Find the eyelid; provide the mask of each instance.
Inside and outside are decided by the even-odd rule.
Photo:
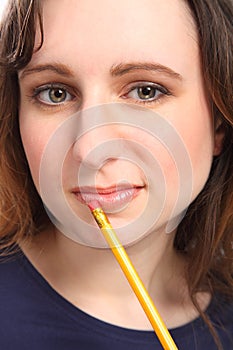
[[[129,92],[136,88],[144,87],[148,86],[153,87],[159,90],[161,90],[161,92],[168,93],[169,93],[169,90],[167,88],[160,84],[148,81],[139,81],[129,84],[129,89],[128,93]]]
[[[137,81],[132,83],[131,83],[127,86],[127,90],[126,91],[123,95],[123,98],[127,99],[132,99],[137,103],[150,104],[158,102],[161,98],[172,95],[172,92],[167,88],[164,85],[156,83],[149,81]],[[143,100],[138,99],[138,100],[131,97],[127,97],[125,96],[134,90],[137,89],[141,87],[146,87],[149,86],[161,92],[161,96],[156,97],[153,99]]]
[[[76,99],[79,94],[76,89],[63,83],[51,82],[39,86],[32,89],[32,92],[29,97],[32,98],[33,102],[34,102],[45,108],[54,108],[67,104],[68,102],[72,102]],[[65,92],[71,96],[71,99],[58,103],[52,103],[46,102],[42,100],[38,97],[40,93],[42,93],[53,89],[60,89],[65,91]]]
[[[82,96],[80,92],[75,88],[60,82],[49,82],[34,88],[33,88],[31,93],[29,97],[31,98],[34,103],[38,104],[41,108],[50,109],[55,109],[56,107],[69,106],[71,102],[75,102],[79,101],[80,106]],[[163,98],[172,95],[171,89],[169,89],[162,84],[156,83],[151,81],[141,80],[131,82],[123,88],[123,93],[121,93],[121,98],[132,100],[136,103],[146,104],[152,104],[158,102]],[[71,99],[67,101],[60,102],[56,103],[51,102],[51,103],[42,100],[37,96],[42,92],[51,89],[60,89],[64,90],[71,95]],[[145,87],[148,86],[152,87],[161,93],[160,95],[154,98],[148,99],[143,99],[131,97],[127,97],[127,94],[136,89],[141,87]]]
[[[60,83],[47,83],[49,84],[40,85],[40,86],[33,89],[34,96],[38,95],[41,92],[47,90],[59,88],[68,92],[71,94],[75,94],[76,93],[73,88],[70,87],[64,84]],[[71,91],[72,89],[72,93]]]

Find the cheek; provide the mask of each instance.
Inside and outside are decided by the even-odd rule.
[[[28,163],[31,173],[34,182],[37,190],[39,186],[39,176],[41,160],[42,158],[44,149],[49,139],[51,132],[49,129],[39,123],[35,122],[36,121],[29,118],[27,118],[25,114],[23,117],[21,115],[19,121],[21,138]]]
[[[209,109],[205,99],[199,96],[197,105],[194,100],[182,102],[180,108],[175,108],[171,105],[171,110],[167,110],[164,114],[174,131],[167,139],[169,142],[163,144],[157,139],[145,133],[135,132],[130,135],[130,138],[141,144],[149,150],[153,155],[154,160],[158,163],[164,175],[164,179],[166,183],[167,191],[171,200],[176,198],[183,185],[181,181],[181,174],[185,174],[182,180],[190,184],[192,191],[192,200],[197,196],[204,186],[208,178],[212,162],[213,154],[213,124]],[[177,149],[174,141],[174,147],[172,140],[173,135],[179,139],[182,145],[182,153]],[[190,170],[186,172],[184,158],[188,159]]]
[[[208,178],[212,162],[213,156],[212,152],[213,146],[212,138],[207,136],[209,134],[198,134],[196,138],[196,142],[192,142],[192,138],[189,142],[188,140],[187,146],[189,150],[190,157],[193,170],[193,196],[195,197],[201,191],[205,184]],[[192,136],[195,137],[195,134]]]
[[[194,114],[189,116],[192,122],[188,123],[184,123],[177,126],[182,139],[190,159],[190,163],[192,168],[193,176],[192,180],[193,184],[193,190],[192,199],[194,199],[203,188],[208,178],[212,162],[213,156],[213,147],[214,143],[213,132],[213,125],[211,116],[207,109],[203,108],[198,111]]]
[[[40,164],[43,152],[44,144],[43,139],[41,138],[34,137],[25,132],[22,128],[21,132],[21,136],[26,156],[28,162],[32,177],[36,187],[37,187],[38,190],[39,178],[39,174]]]

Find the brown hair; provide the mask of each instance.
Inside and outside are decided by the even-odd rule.
[[[233,298],[233,149],[233,23],[233,5],[232,0],[184,0],[187,4],[195,21],[199,37],[201,61],[206,88],[212,102],[213,119],[221,122],[216,132],[224,132],[223,150],[219,156],[214,157],[212,167],[209,178],[204,188],[189,208],[185,217],[179,226],[174,243],[175,248],[182,254],[186,255],[188,263],[187,274],[187,281],[191,297],[200,314],[205,318],[195,299],[196,292],[204,290],[213,293],[218,293]],[[0,166],[0,208],[1,212],[0,225],[0,244],[2,248],[10,247],[40,230],[43,224],[48,222],[43,205],[37,193],[32,181],[20,138],[17,115],[19,99],[17,75],[17,71],[25,67],[30,60],[34,49],[36,27],[38,23],[41,31],[41,45],[43,41],[42,18],[40,6],[41,0],[11,0],[8,11],[1,24],[0,67],[0,147],[1,151]]]
[[[42,203],[32,181],[20,137],[18,122],[19,93],[17,72],[28,64],[31,58],[34,48],[35,35],[38,22],[41,29],[42,38],[41,45],[43,40],[42,21],[39,0],[21,0],[19,1],[10,1],[5,16],[2,21],[0,31],[1,44],[0,45],[0,104],[1,108],[0,113],[0,148],[1,152],[0,163],[0,247],[3,253],[7,253],[17,246],[20,241],[39,231],[48,220]]]
[[[175,243],[176,248],[187,253],[192,262],[189,267],[190,283],[191,290],[195,291],[199,286],[207,284],[207,288],[212,290],[226,293],[233,297],[233,178],[233,64],[233,4],[231,0],[187,0],[196,22],[199,36],[200,48],[204,79],[207,91],[212,100],[213,116],[215,120],[222,120],[216,132],[224,133],[223,149],[220,155],[214,158],[209,178],[203,190],[190,206],[187,214],[180,226],[176,236]]]
[[[195,298],[196,292],[200,290],[221,294],[229,299],[233,300],[233,79],[233,0],[185,0],[195,21],[199,37],[200,54],[205,85],[212,102],[213,119],[222,122],[215,132],[224,134],[223,149],[219,156],[214,157],[209,178],[204,188],[189,208],[186,216],[179,226],[174,243],[176,248],[186,254],[190,262],[187,269],[187,280],[192,301],[210,327],[214,334],[213,329],[205,316],[201,311]]]

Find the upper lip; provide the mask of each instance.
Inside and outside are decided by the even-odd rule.
[[[119,185],[114,185],[106,187],[89,186],[85,186],[77,187],[73,189],[72,190],[73,193],[84,193],[97,194],[101,195],[114,193],[120,191],[128,190],[133,189],[140,188],[144,187],[141,185],[137,185],[121,184],[117,184]]]

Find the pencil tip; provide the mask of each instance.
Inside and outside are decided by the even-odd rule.
[[[92,212],[94,210],[101,207],[98,201],[97,200],[93,200],[93,201],[87,203],[87,205]]]

